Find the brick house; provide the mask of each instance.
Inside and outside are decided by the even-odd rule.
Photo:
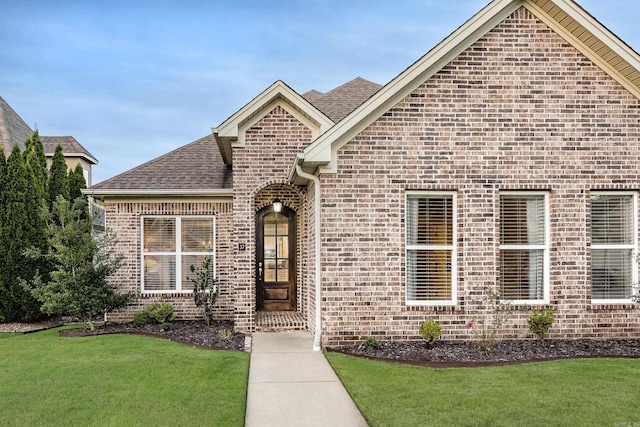
[[[315,333],[315,347],[349,343],[374,335],[384,339],[416,339],[420,322],[429,317],[441,322],[445,339],[469,339],[468,321],[478,314],[470,303],[485,284],[496,288],[503,298],[521,309],[502,330],[503,338],[528,338],[526,320],[532,309],[551,308],[556,312],[551,338],[636,337],[640,334],[640,309],[630,300],[638,279],[637,255],[640,178],[640,56],[572,0],[495,0],[384,87],[359,78],[326,93],[312,91],[301,95],[279,80],[203,138],[93,187],[88,192],[104,201],[108,226],[117,231],[127,263],[116,278],[123,288],[142,294],[136,305],[112,315],[113,320],[129,320],[135,310],[161,297],[172,301],[180,318],[194,317],[187,268],[212,253],[220,286],[218,316],[233,319],[238,331],[301,328]]]

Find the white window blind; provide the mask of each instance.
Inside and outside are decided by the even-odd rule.
[[[189,291],[193,289],[193,284],[189,278],[195,276],[190,270],[191,264],[200,268],[206,256],[214,256],[214,231],[215,221],[213,217],[142,217],[142,292],[174,292]],[[212,266],[215,272],[215,256]]]
[[[456,230],[454,204],[454,195],[450,193],[446,194],[436,193],[432,194],[407,194],[406,214],[407,218],[406,225],[406,287],[408,303],[453,303],[455,299],[454,275],[455,247],[454,243]]]
[[[511,194],[505,193],[500,196],[500,291],[501,299],[519,301],[541,301],[547,299],[545,294],[547,262],[547,225],[546,194]]]
[[[635,269],[633,256],[636,246],[635,218],[634,217],[635,202],[633,194],[599,193],[593,193],[591,199],[591,274],[592,300],[626,300],[631,298],[632,286],[635,280]]]

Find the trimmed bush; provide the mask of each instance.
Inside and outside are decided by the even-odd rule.
[[[148,324],[161,324],[166,331],[167,329],[163,326],[169,325],[174,318],[173,304],[156,302],[151,304],[144,309],[134,314],[133,321],[134,325],[141,326]]]
[[[530,331],[535,335],[533,336],[543,340],[548,331],[551,327],[554,321],[554,315],[553,311],[549,309],[546,309],[541,311],[535,310],[531,316],[528,320],[529,327]]]
[[[428,319],[430,320],[423,321],[421,325],[419,330],[419,334],[429,345],[436,339],[440,337],[442,328],[440,324],[432,319]]]

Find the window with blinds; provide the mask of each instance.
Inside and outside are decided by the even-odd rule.
[[[539,302],[547,300],[547,287],[548,251],[546,194],[530,194],[502,193],[500,197],[500,258],[499,262],[500,274],[500,297],[506,300],[528,302]]]
[[[407,194],[406,213],[406,295],[407,303],[420,304],[455,304],[455,240],[456,230],[455,193],[438,193],[416,194]]]
[[[191,264],[199,268],[207,256],[214,256],[214,231],[215,221],[214,217],[182,217],[164,216],[160,217],[142,217],[142,292],[176,292],[189,291],[193,290],[193,284],[189,278],[194,275],[190,270]],[[215,272],[215,256],[212,263]]]
[[[637,245],[636,238],[637,234],[634,215],[635,209],[635,195],[628,193],[592,193],[591,200],[591,282],[592,300],[607,302],[614,300],[629,300],[631,296],[633,283],[637,281],[637,274],[633,257]]]

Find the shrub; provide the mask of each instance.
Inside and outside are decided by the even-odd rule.
[[[436,339],[440,337],[442,328],[440,324],[432,319],[430,319],[422,322],[419,330],[419,334],[429,345]]]
[[[207,325],[210,326],[214,316],[213,312],[214,305],[218,294],[217,279],[214,278],[214,273],[211,268],[212,256],[206,256],[203,261],[202,266],[197,268],[192,264],[189,270],[197,275],[189,278],[194,285],[193,292],[193,297],[195,305],[200,309],[203,317]]]
[[[365,339],[365,346],[369,348],[371,348],[378,349],[380,346],[380,340],[372,336],[370,336]]]
[[[165,324],[170,324],[174,317],[173,306],[169,303],[164,303],[156,302],[151,304],[144,309],[134,314],[133,321],[134,325],[139,326],[150,324],[159,324],[163,325],[163,330]]]
[[[475,337],[481,350],[486,353],[498,340],[498,333],[501,329],[503,324],[506,322],[516,309],[512,307],[510,302],[501,300],[499,294],[495,289],[495,284],[491,282],[487,282],[482,286],[481,296],[475,298],[470,301],[472,305],[476,305],[476,309],[479,313],[478,317],[473,319],[467,323],[467,326]]]
[[[535,335],[533,336],[543,340],[548,331],[551,327],[554,321],[554,314],[552,310],[546,309],[541,311],[535,310],[528,320],[529,327],[530,331]]]
[[[223,329],[219,331],[219,338],[224,341],[229,341],[233,337],[233,333],[231,330],[225,329]]]

